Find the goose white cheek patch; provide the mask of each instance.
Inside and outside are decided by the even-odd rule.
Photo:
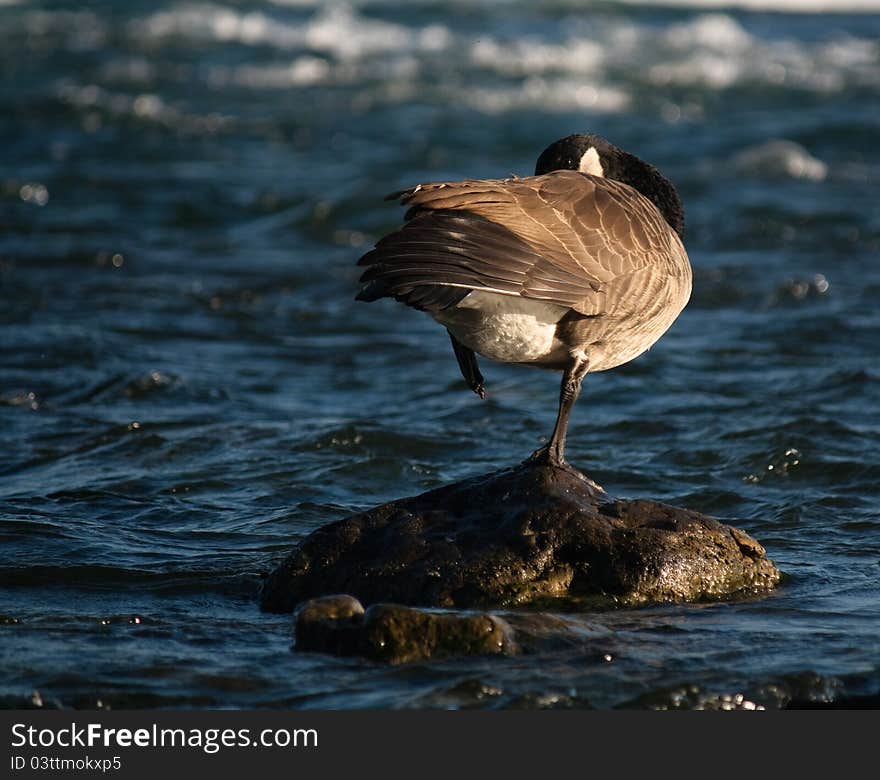
[[[582,156],[580,161],[578,170],[583,173],[601,177],[605,176],[598,153],[594,147],[590,147]]]

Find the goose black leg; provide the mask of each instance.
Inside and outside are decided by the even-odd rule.
[[[579,396],[582,380],[587,372],[589,364],[587,358],[575,358],[572,364],[564,370],[561,385],[559,407],[556,423],[550,441],[531,456],[531,460],[544,462],[557,466],[564,466],[566,462],[564,456],[568,423],[572,407]]]
[[[475,352],[462,344],[448,331],[456,358],[462,374],[469,388],[478,395],[481,399],[485,399],[486,395],[484,384],[484,379],[478,367]]]

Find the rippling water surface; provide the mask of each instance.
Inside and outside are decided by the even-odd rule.
[[[779,707],[798,701],[874,695],[880,688],[880,144],[880,4],[862,1],[624,3],[426,1],[392,2],[1,2],[0,17],[0,695],[10,707],[33,702],[74,707]],[[569,458],[617,496],[661,498],[732,521],[757,537],[788,577],[769,597],[558,617],[557,640],[517,658],[445,661],[395,668],[290,652],[290,617],[260,614],[254,600],[260,577],[305,533],[352,511],[517,461],[541,443],[555,420],[557,376],[482,362],[490,397],[483,403],[464,388],[444,332],[427,318],[393,303],[355,304],[356,258],[402,216],[382,195],[418,181],[528,173],[546,143],[579,130],[597,132],[660,166],[683,194],[695,281],[691,304],[657,347],[625,367],[588,377],[569,432]]]

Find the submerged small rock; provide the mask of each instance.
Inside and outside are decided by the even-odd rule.
[[[346,595],[335,595],[306,601],[297,609],[295,623],[295,650],[323,652],[346,656],[358,656],[393,664],[407,663],[428,658],[469,655],[510,654],[516,652],[512,631],[507,623],[499,617],[482,613],[438,613],[395,604],[376,604],[365,610],[358,600]]]
[[[551,598],[598,597],[623,606],[666,601],[690,601],[772,589],[781,576],[759,543],[742,531],[699,513],[651,500],[615,500],[577,470],[528,461],[516,467],[462,481],[417,496],[393,501],[328,525],[313,532],[265,580],[261,594],[262,610],[288,613],[304,600],[335,593],[350,593],[366,605],[387,602],[415,606],[454,608],[509,607]]]

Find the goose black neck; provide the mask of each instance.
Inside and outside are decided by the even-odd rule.
[[[617,153],[606,162],[605,177],[619,181],[631,186],[652,202],[679,236],[683,236],[684,224],[684,215],[682,203],[674,187],[655,167],[635,156],[617,149]]]

